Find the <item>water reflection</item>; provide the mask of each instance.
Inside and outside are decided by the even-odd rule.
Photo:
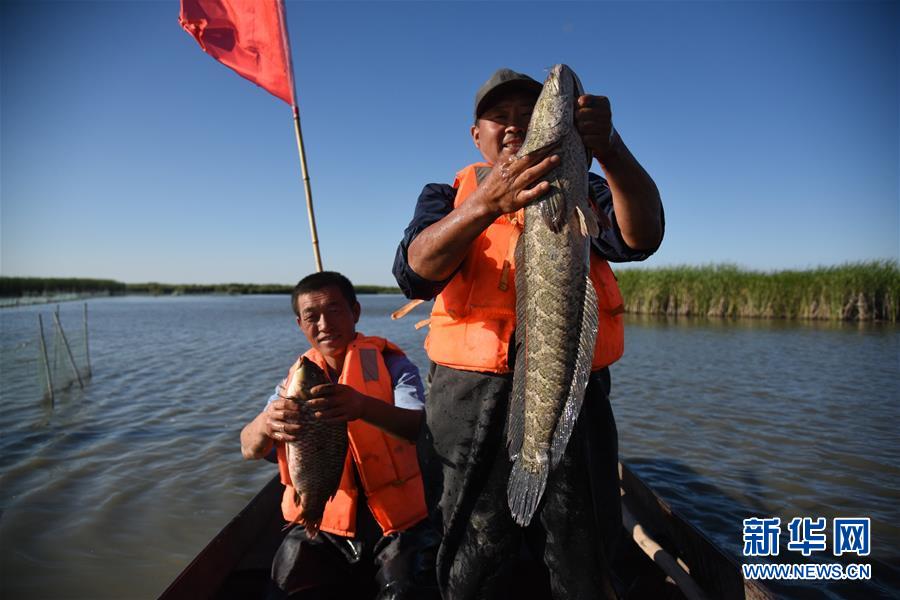
[[[796,516],[873,516],[882,549],[879,555],[879,581],[871,589],[857,583],[857,590],[876,590],[886,582],[900,587],[900,572],[893,565],[900,554],[897,506],[900,458],[894,424],[900,416],[900,347],[897,327],[883,324],[852,325],[829,323],[745,319],[733,321],[703,319],[627,317],[626,355],[613,369],[613,401],[619,426],[621,452],[624,458],[667,456],[667,461],[643,458],[635,469],[715,541],[736,555],[740,555],[741,520],[751,515],[778,516],[785,522]],[[795,585],[789,595],[799,595]]]

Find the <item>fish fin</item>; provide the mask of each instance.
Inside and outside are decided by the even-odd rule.
[[[578,214],[582,232],[585,236],[598,237],[600,232],[599,216],[594,209],[593,200],[593,190],[590,185],[587,173],[585,173],[584,185],[586,192],[583,197],[576,200],[575,205],[575,210]]]
[[[545,490],[549,471],[549,462],[546,451],[539,453],[535,471],[528,469],[521,457],[513,463],[509,479],[507,492],[508,502],[513,519],[521,526],[526,526],[530,523]]]
[[[590,374],[596,339],[598,332],[598,303],[595,288],[587,276],[585,282],[586,287],[582,313],[578,351],[569,394],[559,418],[553,437],[550,450],[551,462],[551,468],[555,468],[562,458],[579,414]]]
[[[507,440],[508,451],[510,460],[516,460],[521,449],[524,437],[525,395],[525,343],[517,344],[516,365],[513,376],[513,382],[509,405]]]
[[[294,398],[301,394],[302,386],[302,379],[303,375],[302,370],[304,357],[303,357],[294,372],[288,384],[284,395],[289,398]]]
[[[561,183],[558,179],[548,180],[550,187],[550,191],[539,200],[540,204],[540,213],[543,220],[547,226],[552,232],[556,233],[560,232],[566,220],[566,210],[567,206],[566,197],[562,187]]]
[[[285,531],[297,525],[301,525],[302,526],[304,522],[302,516],[302,511],[298,511],[297,515],[296,515],[292,521],[286,523],[282,530]],[[299,506],[299,494],[295,492],[295,506]]]
[[[525,311],[528,304],[527,285],[524,268],[519,268],[524,262],[525,238],[519,235],[514,253],[514,262],[516,266],[515,282],[516,292],[516,317],[517,321],[516,342],[516,350],[512,389],[509,403],[507,425],[507,444],[510,460],[515,460],[520,450],[524,436],[524,409],[526,346],[527,333],[525,329]]]
[[[594,210],[591,209],[587,202],[576,204],[576,212],[578,215],[581,232],[585,236],[594,237],[598,237],[600,231],[598,218]]]
[[[299,516],[292,521],[288,522],[282,527],[281,531],[283,532],[288,530],[295,526],[300,524],[299,520]]]

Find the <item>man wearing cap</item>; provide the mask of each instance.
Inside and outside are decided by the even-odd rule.
[[[529,76],[500,68],[477,90],[471,138],[485,160],[458,171],[453,185],[433,183],[424,187],[396,255],[393,273],[408,298],[435,299],[426,346],[432,365],[426,420],[417,448],[432,522],[444,533],[437,560],[438,581],[444,599],[503,597],[523,536],[532,555],[546,564],[554,598],[617,597],[609,565],[621,531],[616,428],[608,398],[610,386],[608,367],[623,351],[622,299],[608,262],[643,261],[657,249],[663,236],[664,220],[658,189],[613,128],[609,99],[586,94],[577,99],[575,122],[583,141],[607,177],[589,174],[590,194],[604,227],[598,237],[592,238],[591,277],[598,296],[600,330],[585,399],[562,461],[549,477],[545,494],[529,527],[521,530],[511,517],[505,496],[510,467],[505,446],[505,425],[515,352],[515,299],[512,250],[518,224],[506,217],[547,193],[550,184],[540,181],[561,161],[550,148],[517,159],[541,85]]]

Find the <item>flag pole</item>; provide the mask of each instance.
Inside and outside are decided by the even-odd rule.
[[[278,0],[279,13],[282,23],[283,44],[290,77],[292,97],[292,108],[294,127],[301,169],[302,180],[304,188],[310,232],[317,272],[321,272],[323,270],[313,206],[312,195],[301,128],[292,60],[284,1]]]
[[[311,188],[308,173],[303,141],[300,123],[298,106],[295,103],[292,107],[295,133],[301,167],[301,171],[305,194],[310,231],[317,272],[321,272],[323,269],[318,240],[317,231],[312,200]]]

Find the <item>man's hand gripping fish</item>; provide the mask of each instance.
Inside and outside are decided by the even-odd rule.
[[[310,390],[319,385],[331,383],[321,368],[304,356],[288,385],[287,394],[301,405],[301,419],[302,429],[297,441],[286,443],[287,461],[291,480],[296,493],[293,503],[301,507],[297,522],[305,527],[310,538],[314,538],[318,533],[326,503],[334,496],[339,486],[347,453],[348,439],[346,423],[327,423],[317,420],[305,404],[311,398]]]
[[[508,451],[513,464],[508,485],[508,500],[513,518],[522,526],[529,524],[544,492],[550,470],[556,467],[562,458],[580,410],[589,376],[598,328],[597,296],[589,277],[590,237],[598,234],[598,219],[589,203],[588,170],[592,157],[585,147],[575,126],[574,113],[577,98],[584,93],[580,81],[567,65],[555,65],[548,75],[531,117],[526,138],[517,156],[521,157],[552,145],[559,145],[560,164],[543,179],[551,183],[551,190],[524,209],[524,229],[518,240],[515,252],[515,274],[517,325],[516,338],[517,348],[508,424]]]

